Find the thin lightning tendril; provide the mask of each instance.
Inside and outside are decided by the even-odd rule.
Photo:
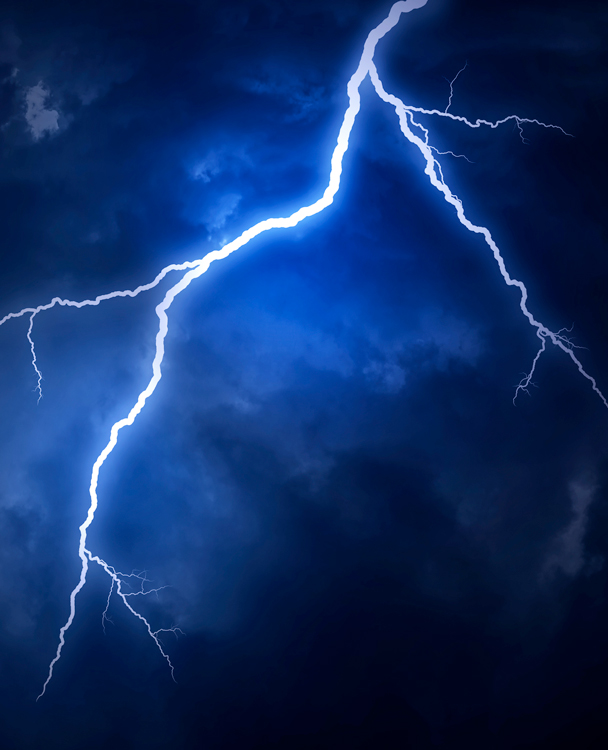
[[[413,118],[415,114],[445,117],[476,129],[482,125],[494,128],[509,121],[514,121],[524,142],[522,127],[524,123],[557,129],[569,136],[561,127],[511,115],[495,122],[479,119],[472,121],[448,111],[452,102],[454,82],[465,68],[466,64],[450,82],[450,95],[445,111],[424,109],[407,105],[384,89],[373,61],[376,45],[398,22],[402,14],[424,6],[428,0],[404,0],[393,5],[388,15],[367,37],[359,65],[346,86],[349,100],[331,160],[329,183],[320,199],[284,218],[269,218],[254,225],[232,241],[197,260],[167,266],[149,283],[132,290],[110,292],[89,300],[78,302],[55,297],[48,304],[11,313],[0,319],[0,326],[14,318],[30,314],[27,336],[30,345],[33,365],[38,379],[36,390],[40,401],[42,376],[37,364],[32,332],[35,315],[59,305],[79,308],[98,305],[103,301],[123,297],[135,297],[156,287],[172,270],[185,272],[181,279],[170,288],[155,309],[159,321],[151,378],[127,416],[114,424],[110,431],[110,438],[93,465],[89,489],[90,503],[86,518],[79,528],[80,537],[78,551],[81,562],[80,578],[69,596],[70,608],[68,619],[59,632],[59,642],[38,700],[44,695],[65,644],[65,636],[74,621],[76,610],[76,598],[86,583],[89,562],[98,564],[111,579],[111,586],[102,616],[102,626],[111,621],[108,615],[111,596],[115,591],[132,615],[142,622],[167,664],[174,680],[174,667],[159,638],[159,634],[170,632],[177,636],[182,631],[176,627],[153,630],[147,619],[130,604],[131,597],[156,593],[165,587],[145,590],[144,586],[148,581],[145,573],[122,574],[87,548],[87,532],[93,521],[98,504],[97,489],[100,469],[117,444],[119,432],[132,424],[156,388],[162,376],[161,367],[165,353],[165,341],[168,331],[168,312],[176,297],[207,271],[213,261],[224,259],[264,232],[274,229],[295,227],[302,220],[321,212],[331,204],[340,186],[343,158],[348,148],[350,135],[360,106],[360,86],[368,74],[379,98],[394,106],[404,137],[418,148],[426,163],[425,172],[432,184],[456,210],[457,216],[462,225],[471,232],[481,234],[492,251],[505,283],[518,288],[520,295],[520,308],[542,343],[529,372],[516,387],[514,402],[520,392],[528,392],[539,358],[546,348],[547,339],[567,354],[607,408],[608,402],[597,386],[595,379],[587,373],[573,351],[575,347],[562,329],[555,334],[534,318],[527,306],[528,293],[524,284],[508,274],[503,258],[488,229],[474,225],[465,216],[462,202],[449,189],[434,153],[460,156],[450,151],[441,153],[429,143],[429,131]],[[125,591],[132,579],[138,579],[139,590]],[[412,128],[422,133],[422,137],[415,134]]]
[[[107,622],[113,624],[113,620],[109,617],[108,612],[110,604],[111,596],[113,592],[114,588],[114,579],[112,578],[111,582],[111,586],[107,597],[106,606],[102,614],[102,628],[105,635],[106,631],[105,624]]]
[[[41,387],[42,379],[42,375],[39,369],[38,369],[34,343],[32,336],[34,318],[36,313],[34,311],[31,315],[27,333],[27,338],[29,343],[32,356],[32,365],[38,378],[36,388],[34,389],[38,394],[37,404],[39,403],[42,397],[42,391]],[[1,325],[4,320],[0,322]]]
[[[450,155],[456,158],[461,158],[465,159],[469,163],[473,164],[474,162],[465,155],[461,154],[457,154],[449,150],[447,151],[439,151],[435,146],[430,146],[431,150],[435,152],[436,154],[441,155]]]
[[[554,124],[548,124],[535,119],[527,118],[523,118],[516,115],[510,115],[494,122],[479,118],[474,121],[470,121],[466,117],[435,109],[431,110],[423,108],[407,105],[407,111],[427,115],[432,115],[446,117],[454,121],[462,123],[471,128],[478,128],[485,126],[495,129],[501,125],[510,121],[514,122],[519,132],[522,142],[527,143],[523,135],[522,124],[534,124],[545,128],[556,129],[569,137],[575,137],[559,126]]]
[[[453,96],[454,90],[453,92],[453,87],[455,82],[460,75],[466,68],[468,64],[468,61],[465,61],[465,65],[462,67],[451,81],[448,81],[450,87],[450,91],[447,105],[444,111],[444,114],[447,114],[450,107],[452,103]]]

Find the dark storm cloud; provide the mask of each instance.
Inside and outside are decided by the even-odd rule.
[[[149,255],[160,235],[162,248],[171,242],[178,248],[204,238],[203,227],[214,233],[242,202],[242,212],[251,206],[277,200],[276,196],[297,178],[309,189],[317,175],[317,159],[308,158],[305,142],[291,152],[293,159],[286,161],[282,142],[294,134],[281,132],[280,120],[309,119],[320,106],[326,113],[334,93],[315,81],[302,84],[299,94],[292,92],[286,105],[274,96],[277,112],[265,115],[259,104],[264,97],[254,76],[246,52],[265,40],[266,25],[251,20],[236,39],[221,34],[206,41],[203,23],[217,34],[218,7],[178,4],[167,20],[149,8],[144,16],[143,34],[133,33],[137,25],[137,9],[113,16],[111,4],[84,11],[81,19],[59,11],[50,34],[37,17],[15,12],[14,26],[22,36],[15,61],[16,82],[12,83],[13,113],[6,125],[5,140],[13,183],[5,188],[15,222],[40,213],[39,220],[32,221],[30,242],[17,254],[29,262],[35,247],[53,246],[54,263],[46,272],[53,276],[56,267],[82,277],[92,265],[108,267],[108,259],[114,255],[114,273],[131,258],[134,266],[142,263],[139,235],[148,233],[143,252]],[[219,181],[217,164],[204,174],[216,178],[212,189],[202,190],[196,180],[184,179],[209,158],[213,161],[218,149],[233,155],[240,150],[249,168],[237,180]],[[258,67],[270,71],[282,46],[281,35],[275,35]],[[265,93],[274,87],[286,91],[298,72],[297,66],[292,74],[266,80]],[[311,46],[305,37],[298,37],[295,59],[309,59]],[[283,8],[276,21],[293,26],[300,16]],[[57,197],[56,205],[38,199],[42,185]],[[256,92],[243,102],[243,81],[255,82]],[[318,18],[310,29],[311,35],[329,36]],[[49,259],[34,256],[36,265],[46,266]],[[239,113],[244,105],[250,114],[245,123]],[[5,234],[11,235],[11,223],[6,219]],[[107,161],[107,152],[120,157]],[[69,136],[57,137],[69,128]],[[178,172],[181,163],[187,174]]]
[[[113,600],[105,639],[100,624],[110,582],[93,570],[46,703],[33,706],[77,575],[77,529],[86,508],[90,468],[114,421],[125,414],[149,374],[160,292],[87,310],[54,310],[36,318],[34,331],[45,396],[37,407],[24,319],[0,329],[6,365],[0,370],[7,438],[1,457],[3,634],[6,747],[177,747],[490,747],[513,747],[519,733],[531,740],[556,730],[562,718],[539,708],[582,680],[581,697],[559,711],[569,719],[603,696],[584,669],[607,656],[599,634],[605,621],[605,416],[586,383],[560,352],[542,357],[531,394],[511,404],[515,386],[535,355],[537,342],[482,241],[467,234],[423,174],[421,161],[397,131],[396,118],[366,83],[336,205],[292,231],[258,239],[204,276],[174,303],[160,387],[101,472],[99,511],[90,536],[92,549],[122,570],[144,569],[162,592],[137,604],[157,627],[181,626],[186,636],[163,635],[180,683],[174,687],[154,646]],[[79,298],[148,281],[167,263],[199,257],[257,221],[315,200],[326,184],[329,158],[346,104],[345,88],[366,34],[389,8],[377,2],[127,3],[5,5],[1,19],[3,310],[61,295]],[[606,373],[601,181],[588,159],[589,148],[602,148],[602,94],[600,10],[590,5],[436,3],[430,1],[381,42],[377,60],[388,89],[412,103],[445,108],[451,77],[469,60],[456,85],[452,111],[499,118],[513,110],[574,129],[576,139],[529,126],[526,146],[511,129],[472,133],[427,121],[434,145],[468,155],[474,164],[442,156],[444,172],[472,219],[490,227],[514,272],[529,284],[534,312],[555,329],[575,321],[577,354],[594,374]]]

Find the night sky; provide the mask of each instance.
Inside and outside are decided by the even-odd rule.
[[[160,636],[175,668],[175,679],[144,627],[113,594],[101,628],[111,578],[93,565],[53,679],[37,703],[80,572],[77,530],[87,514],[91,469],[117,420],[126,416],[150,378],[158,320],[154,311],[178,273],[145,294],[79,310],[57,307],[35,317],[33,332],[44,395],[38,404],[25,316],[0,326],[0,745],[1,749],[366,750],[605,748],[608,733],[608,410],[565,353],[550,344],[537,365],[532,386],[513,403],[514,389],[531,366],[540,343],[482,238],[467,232],[424,173],[424,159],[402,135],[394,110],[380,100],[367,79],[334,205],[294,228],[269,231],[210,269],[177,298],[170,311],[162,381],[133,426],[123,431],[99,478],[99,505],[87,546],[121,572],[146,571],[150,586],[166,589],[131,601],[156,629],[181,628]],[[59,297],[78,301],[150,282],[165,265],[201,258],[264,218],[285,216],[320,197],[328,182],[331,155],[348,101],[346,89],[369,32],[388,14],[392,3],[378,0],[3,0],[0,6],[0,316]],[[414,106],[444,110],[457,71],[451,113],[494,120],[513,114],[559,125],[569,133],[524,124],[524,143],[513,123],[474,130],[440,118],[420,117],[435,148],[468,157],[438,156],[446,180],[473,222],[490,228],[511,274],[527,284],[530,311],[553,331],[567,327],[583,367],[608,394],[606,207],[608,7],[599,0],[431,0],[407,15],[378,45],[375,61],[386,89]]]

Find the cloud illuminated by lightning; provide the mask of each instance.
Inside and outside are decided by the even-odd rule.
[[[511,115],[495,122],[479,119],[472,121],[449,112],[452,101],[454,83],[464,68],[450,82],[449,101],[444,111],[424,109],[404,104],[401,100],[385,91],[373,61],[376,45],[399,21],[401,14],[423,7],[428,0],[406,0],[394,3],[388,15],[367,37],[358,67],[348,83],[347,90],[349,100],[331,160],[329,183],[320,199],[284,218],[270,218],[258,223],[224,246],[207,254],[202,259],[166,266],[153,281],[133,290],[117,291],[79,302],[54,298],[47,304],[9,314],[0,320],[0,326],[14,318],[29,315],[28,339],[32,355],[32,363],[38,379],[38,400],[42,395],[42,376],[37,364],[32,332],[35,315],[58,305],[81,308],[119,297],[134,297],[157,286],[171,271],[186,273],[170,288],[156,308],[159,324],[152,367],[152,377],[127,415],[112,426],[109,440],[93,465],[89,489],[90,503],[86,518],[79,528],[80,536],[78,551],[81,562],[80,579],[70,595],[70,610],[68,618],[59,633],[59,643],[38,699],[44,695],[65,644],[65,636],[76,616],[76,598],[86,583],[89,562],[96,562],[111,578],[111,586],[102,620],[103,627],[109,619],[107,614],[111,595],[115,591],[132,615],[141,621],[174,675],[174,667],[159,638],[159,634],[165,632],[179,633],[179,628],[153,630],[150,624],[130,603],[129,597],[154,593],[160,589],[145,589],[146,574],[123,574],[87,549],[87,532],[94,518],[98,503],[97,488],[100,469],[117,444],[119,432],[133,423],[160,382],[169,322],[168,312],[175,298],[189,287],[191,283],[205,273],[213,261],[224,259],[262,233],[274,229],[295,227],[302,220],[321,212],[331,204],[340,186],[343,159],[349,144],[349,139],[360,105],[360,86],[368,74],[379,97],[395,108],[404,137],[418,148],[425,161],[425,172],[432,184],[455,209],[460,222],[470,232],[481,234],[492,251],[506,285],[517,287],[520,293],[520,308],[540,340],[540,348],[528,373],[516,388],[515,397],[529,387],[540,356],[545,351],[547,338],[567,354],[607,407],[608,402],[574,353],[574,347],[562,330],[554,333],[536,319],[527,308],[528,293],[524,284],[508,274],[503,258],[488,229],[473,224],[466,218],[462,203],[451,191],[444,179],[440,164],[434,154],[443,153],[460,156],[451,152],[439,152],[429,142],[429,131],[413,117],[420,115],[445,117],[473,128],[484,126],[495,128],[509,121],[514,121],[524,142],[522,124],[534,124],[547,128],[555,128],[568,135],[561,127]],[[140,589],[130,590],[129,585],[135,578]]]

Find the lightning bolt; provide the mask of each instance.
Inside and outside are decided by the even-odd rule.
[[[528,294],[524,283],[509,275],[502,255],[487,228],[475,225],[466,218],[461,200],[448,187],[435,154],[448,154],[459,157],[452,152],[440,152],[429,143],[429,131],[416,119],[419,115],[445,117],[474,129],[483,126],[494,128],[509,121],[515,122],[523,142],[523,124],[534,124],[547,128],[555,128],[568,135],[561,127],[514,115],[492,122],[481,119],[472,121],[449,112],[453,95],[453,85],[466,64],[450,82],[450,95],[445,111],[429,110],[408,105],[384,89],[373,61],[376,45],[398,22],[402,14],[423,7],[428,0],[407,0],[394,3],[385,19],[369,33],[357,68],[347,84],[348,104],[331,159],[329,182],[322,196],[315,202],[284,218],[269,218],[254,225],[231,242],[197,260],[167,266],[149,283],[130,290],[112,292],[79,302],[55,297],[47,304],[10,313],[0,320],[0,326],[12,319],[30,314],[27,335],[37,379],[38,401],[42,396],[42,375],[38,367],[32,334],[34,320],[37,315],[56,306],[77,307],[94,306],[116,298],[137,296],[158,286],[163,279],[172,272],[183,272],[183,276],[167,292],[155,309],[159,321],[151,378],[127,416],[112,425],[109,439],[93,465],[89,489],[90,502],[86,518],[79,528],[78,554],[81,561],[80,577],[69,598],[69,616],[59,633],[59,643],[38,700],[45,694],[63,650],[66,634],[76,617],[76,598],[86,583],[89,563],[97,563],[111,579],[111,586],[101,621],[105,631],[111,595],[116,592],[132,615],[142,623],[174,676],[174,667],[160,640],[160,633],[171,632],[176,635],[181,632],[178,628],[152,630],[150,623],[130,604],[130,598],[158,592],[163,587],[146,589],[147,578],[145,573],[122,574],[87,548],[87,533],[93,521],[98,504],[97,486],[101,468],[116,446],[120,430],[133,424],[160,382],[169,322],[168,312],[176,297],[207,271],[212,262],[224,259],[259,235],[270,230],[292,228],[305,219],[323,211],[331,204],[340,186],[343,159],[349,145],[349,138],[361,103],[359,89],[368,74],[378,96],[394,108],[404,137],[419,149],[425,163],[424,171],[431,183],[455,210],[459,221],[470,232],[482,235],[493,254],[505,283],[520,290],[520,309],[540,339],[540,347],[529,371],[516,388],[514,399],[530,386],[539,358],[545,350],[547,340],[564,351],[606,406],[608,402],[597,386],[595,379],[586,372],[574,352],[575,347],[562,329],[554,334],[531,314],[527,306]],[[133,590],[133,582],[139,587]]]
[[[428,142],[428,130],[414,120],[413,112],[440,115],[461,121],[470,127],[477,127],[482,124],[497,125],[481,120],[472,123],[465,118],[453,115],[445,111],[428,110],[407,106],[395,96],[386,92],[379,77],[374,62],[370,61],[369,72],[372,83],[379,97],[393,106],[398,117],[401,130],[404,136],[419,149],[426,163],[425,172],[432,184],[456,210],[457,216],[461,224],[472,233],[481,234],[492,252],[506,285],[517,287],[520,293],[520,308],[541,341],[541,346],[533,361],[531,369],[517,387],[514,398],[529,385],[541,354],[545,351],[547,338],[569,356],[583,377],[587,379],[604,404],[608,409],[608,402],[598,387],[595,379],[585,371],[582,364],[575,354],[572,342],[563,333],[564,329],[554,333],[532,315],[527,306],[528,293],[524,283],[510,276],[506,268],[503,256],[487,228],[473,224],[465,215],[461,200],[451,192],[444,179],[439,162],[434,157],[432,148]],[[516,120],[523,140],[520,123],[531,122],[547,127],[556,127],[566,135],[562,128],[510,115],[497,123],[503,123],[509,120]],[[424,137],[420,138],[410,128],[409,122],[423,132]]]

